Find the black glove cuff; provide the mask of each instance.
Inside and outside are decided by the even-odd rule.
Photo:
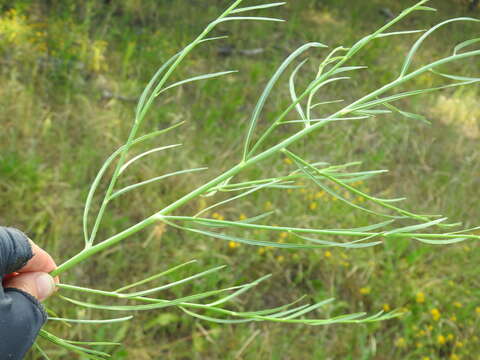
[[[1,277],[14,272],[20,269],[34,256],[27,236],[22,232],[14,228],[0,227],[0,277]]]

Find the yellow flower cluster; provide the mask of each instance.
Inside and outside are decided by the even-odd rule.
[[[434,308],[433,310],[432,308],[430,312],[432,317],[434,321],[438,321],[440,319],[441,315],[440,311],[438,309]]]
[[[25,16],[18,14],[15,9],[10,9],[12,10],[7,11],[4,16],[0,18],[0,33],[4,39],[5,39],[10,43],[20,43],[27,40],[28,37],[32,36],[33,32],[32,27],[28,24]]]
[[[223,220],[225,219],[223,215],[217,212],[215,212],[212,214],[212,218],[218,220]]]
[[[447,341],[448,340],[444,337],[446,336],[440,335],[438,335],[437,338],[437,343],[440,345],[444,345]]]
[[[418,292],[416,295],[416,302],[419,303],[424,303],[425,301],[425,294],[422,292]]]
[[[369,287],[363,287],[361,288],[360,288],[359,292],[361,293],[359,294],[366,295],[367,295],[371,293],[371,288]]]
[[[96,73],[107,70],[106,54],[108,43],[102,40],[94,40],[90,38],[90,34],[70,20],[66,21],[55,21],[47,23],[33,23],[31,19],[12,8],[0,17],[0,50],[9,52],[16,62],[26,63],[43,58],[55,57],[56,63],[62,64],[73,60],[90,71]]]
[[[108,69],[106,61],[105,55],[107,48],[107,42],[100,40],[94,40],[90,45],[91,56],[88,62],[88,68],[92,71],[96,73],[107,70]]]
[[[395,342],[395,346],[399,348],[405,348],[407,344],[406,340],[402,337],[398,338]]]
[[[289,158],[284,158],[283,161],[285,164],[290,165],[294,162]]]
[[[233,241],[229,241],[228,245],[230,249],[235,249],[241,246],[241,244]]]

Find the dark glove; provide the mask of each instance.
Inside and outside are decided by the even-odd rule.
[[[27,237],[21,231],[12,228],[0,227],[0,277],[2,281],[2,286],[0,289],[0,360],[18,360],[23,359],[26,353],[31,347],[41,328],[47,319],[47,315],[39,301],[31,295],[21,290],[13,288],[3,288],[3,282],[5,276],[13,273],[21,269],[33,256],[32,249]]]

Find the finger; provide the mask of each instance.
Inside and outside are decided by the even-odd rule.
[[[44,300],[54,293],[56,288],[54,279],[48,274],[43,272],[32,272],[20,274],[11,278],[3,284],[7,288],[15,288],[23,291],[30,294],[36,298],[40,301]]]
[[[34,272],[43,272],[48,273],[56,269],[57,266],[51,256],[44,250],[37,245],[32,241],[30,239],[30,244],[32,248],[33,256],[28,262],[22,269],[18,270],[19,273]]]

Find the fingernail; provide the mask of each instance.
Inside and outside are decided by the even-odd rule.
[[[36,279],[37,292],[39,300],[42,301],[49,297],[51,295],[52,295],[55,290],[55,286],[54,279],[48,274],[44,273],[44,274],[39,275]]]

